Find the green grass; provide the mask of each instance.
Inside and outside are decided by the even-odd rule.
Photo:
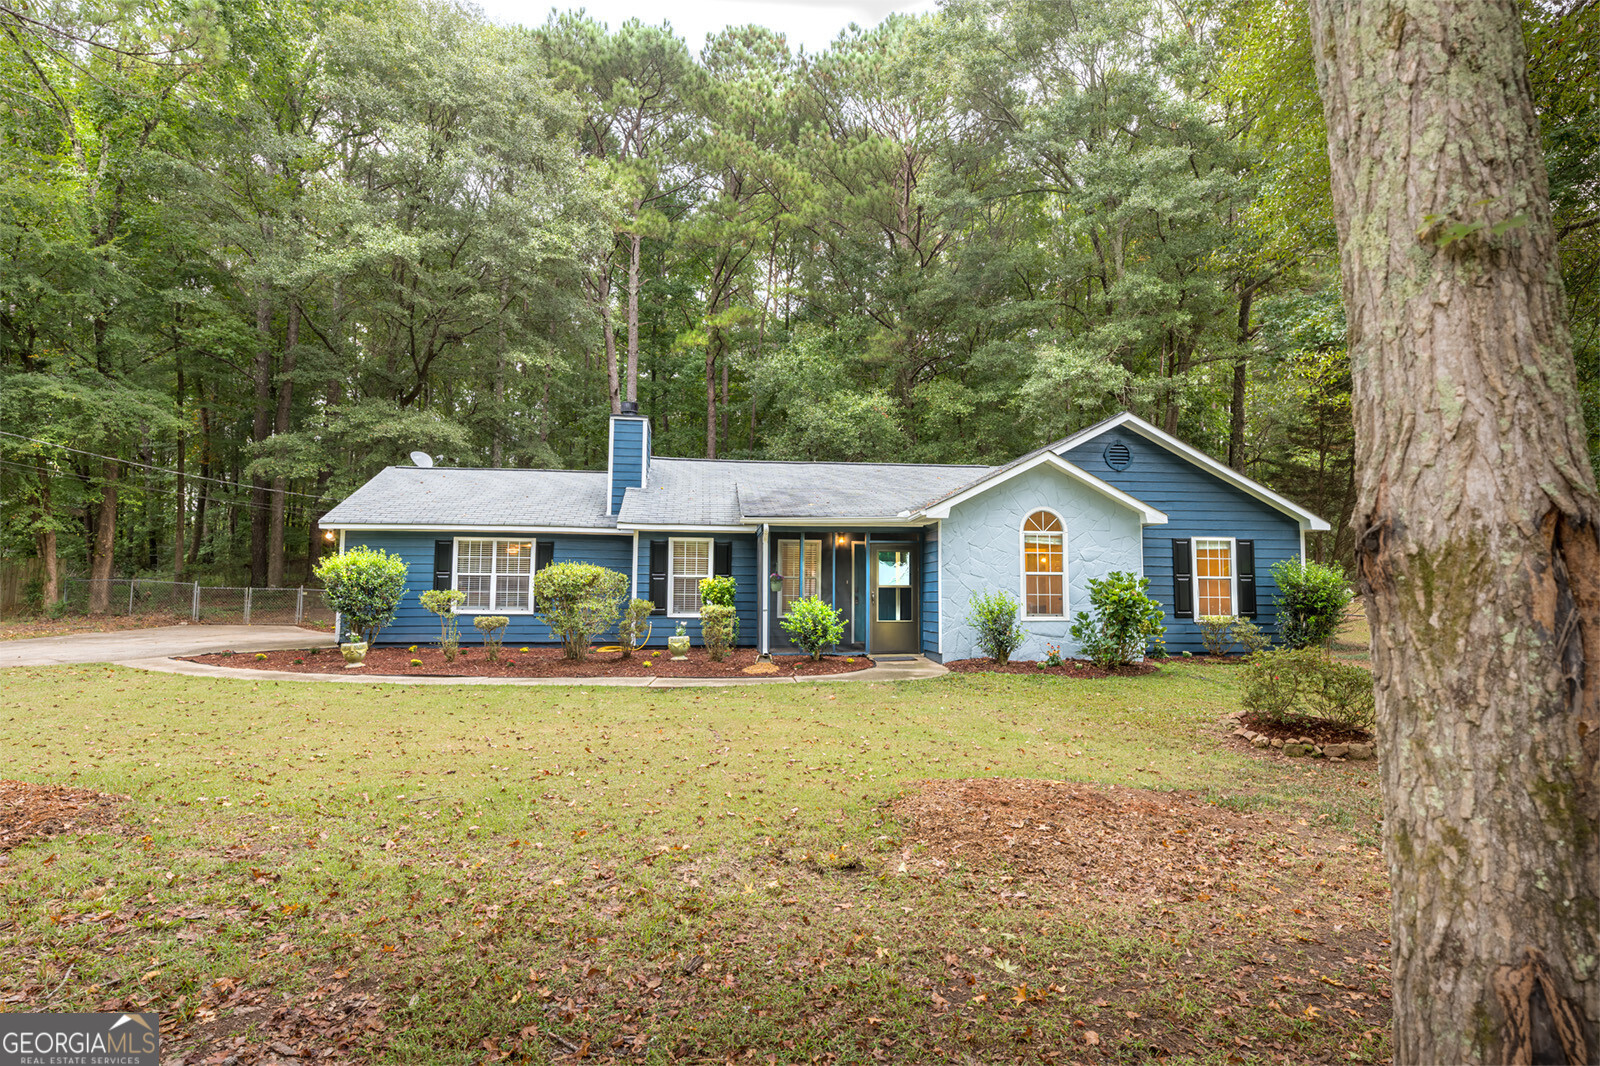
[[[81,833],[16,849],[0,872],[9,918],[0,947],[16,963],[0,992],[34,1009],[83,1010],[150,1004],[183,1049],[315,1026],[323,1004],[361,994],[384,1029],[339,1032],[380,1060],[408,1062],[616,1055],[649,1062],[759,1054],[758,1061],[1033,1060],[1063,1053],[1144,1062],[1160,1046],[1167,1062],[1269,1061],[1325,1054],[1364,1062],[1384,1056],[1382,977],[1371,968],[1384,919],[1371,768],[1294,762],[1227,745],[1219,719],[1237,707],[1233,668],[1174,664],[1149,677],[1095,681],[972,674],[904,685],[840,684],[678,690],[362,685],[194,679],[97,666],[9,670],[0,675],[0,732],[13,778],[128,794],[126,833]],[[1125,785],[1200,796],[1258,827],[1226,901],[1072,896],[1047,883],[1022,883],[1001,864],[936,866],[907,839],[889,804],[925,779],[1038,778]],[[1360,1011],[1305,1013],[1328,984],[1264,991],[1269,970],[1304,976],[1314,968],[1340,983]]]

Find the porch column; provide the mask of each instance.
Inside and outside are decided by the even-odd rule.
[[[871,656],[871,639],[872,625],[876,612],[876,605],[872,595],[873,575],[876,564],[872,551],[872,534],[869,528],[866,533],[865,547],[867,558],[867,576],[866,589],[868,606],[866,632],[863,640],[864,654]]]

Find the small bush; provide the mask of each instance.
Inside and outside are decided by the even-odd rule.
[[[410,660],[410,666],[415,667],[420,667],[422,664],[422,660],[414,658]]]
[[[254,656],[256,661],[266,661],[268,657],[265,653],[258,653]]]
[[[712,662],[722,662],[726,657],[733,643],[737,627],[737,616],[733,607],[714,603],[704,603],[700,610],[702,642]]]
[[[1220,657],[1226,654],[1228,648],[1233,642],[1231,634],[1235,621],[1232,616],[1200,616],[1196,621],[1207,654]]]
[[[1061,667],[1064,663],[1059,644],[1046,644],[1046,657],[1040,665],[1045,668],[1052,668]]]
[[[727,608],[731,611],[735,610],[736,581],[731,575],[701,579],[699,583],[702,605],[714,605]],[[730,646],[737,643],[739,628],[739,619],[736,612],[731,615],[731,636],[729,640]],[[702,625],[704,625],[704,615],[702,611]]]
[[[1305,562],[1296,557],[1272,565],[1271,572],[1278,591],[1276,599],[1281,639],[1291,649],[1324,647],[1335,632],[1352,597],[1342,566]]]
[[[491,662],[498,661],[504,630],[511,620],[505,616],[478,616],[473,619],[473,626],[483,634],[483,643],[487,659]]]
[[[1350,727],[1370,731],[1375,723],[1375,699],[1372,676],[1360,667],[1334,660],[1317,648],[1270,650],[1252,658],[1241,673],[1244,689],[1242,701],[1247,710],[1273,720],[1284,721],[1307,717],[1320,718]]]
[[[628,575],[593,564],[566,562],[547,565],[534,576],[534,597],[544,620],[563,642],[564,658],[575,661],[583,659],[593,638],[615,624],[622,611],[622,599],[627,594],[630,582]]]
[[[421,606],[440,617],[441,629],[440,647],[447,662],[454,662],[459,652],[460,640],[459,621],[456,610],[466,599],[465,593],[458,590],[428,590],[420,595]]]
[[[826,649],[838,643],[844,635],[844,622],[841,614],[817,596],[810,596],[790,602],[787,614],[779,624],[794,643],[809,654],[813,661],[820,660]]]
[[[971,598],[966,623],[976,631],[976,642],[985,655],[1003,667],[1028,636],[1018,621],[1020,608],[1017,600],[1006,591],[987,594],[976,594]]]
[[[320,560],[313,573],[325,585],[325,599],[329,607],[339,613],[345,630],[357,641],[373,643],[381,629],[392,622],[399,604],[406,594],[407,564],[402,557],[362,546]]]
[[[23,610],[27,615],[36,616],[44,612],[44,582],[42,577],[34,576],[25,583],[23,590]]]
[[[619,641],[622,648],[622,659],[630,658],[633,653],[648,644],[653,628],[650,618],[655,606],[650,600],[635,598],[628,601],[622,612],[622,618],[618,625]]]
[[[1231,635],[1233,641],[1244,647],[1247,656],[1259,655],[1271,647],[1271,638],[1255,622],[1248,618],[1238,617],[1233,620]]]
[[[1105,579],[1089,578],[1091,612],[1078,612],[1071,628],[1071,635],[1094,664],[1104,669],[1127,664],[1152,653],[1152,646],[1164,655],[1164,614],[1158,603],[1147,596],[1149,581],[1130,572],[1111,572]]]

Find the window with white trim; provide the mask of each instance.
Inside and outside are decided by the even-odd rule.
[[[1233,543],[1231,539],[1197,539],[1193,540],[1195,593],[1195,613],[1197,618],[1217,616],[1230,617],[1235,614]]]
[[[1038,510],[1029,515],[1023,523],[1022,532],[1023,566],[1023,616],[1030,618],[1060,618],[1066,616],[1064,527],[1058,516],[1047,510]]]
[[[669,604],[668,616],[696,616],[701,608],[700,581],[712,576],[713,558],[713,541],[709,539],[674,539],[669,541],[669,572],[668,576]]]
[[[782,579],[777,601],[777,615],[782,618],[788,614],[790,605],[796,600],[820,594],[820,569],[822,541],[818,539],[779,539],[777,571]]]
[[[455,588],[466,595],[458,610],[462,612],[497,613],[528,613],[531,609],[531,577],[534,565],[535,543],[530,540],[458,539],[456,544]]]

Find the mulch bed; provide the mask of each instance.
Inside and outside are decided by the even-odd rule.
[[[865,657],[826,656],[816,663],[804,656],[775,656],[770,664],[759,664],[755,649],[735,649],[720,663],[712,662],[703,648],[691,648],[685,660],[676,662],[662,649],[624,659],[617,652],[593,652],[581,663],[563,659],[560,648],[503,648],[498,662],[490,662],[480,646],[466,649],[450,664],[438,648],[418,647],[416,651],[393,647],[369,648],[362,671],[347,670],[338,649],[268,651],[263,653],[219,653],[185,657],[186,661],[231,667],[289,671],[312,674],[523,678],[527,677],[771,677],[832,675],[867,669],[874,664]]]
[[[1132,664],[1107,670],[1082,660],[1067,660],[1059,667],[1043,667],[1036,661],[1012,660],[1003,666],[990,658],[971,658],[944,662],[944,666],[949,670],[962,673],[996,673],[1041,675],[1087,679],[1096,679],[1111,676],[1127,677],[1147,675],[1156,671],[1157,667],[1150,663]]]
[[[1246,713],[1237,720],[1244,727],[1272,738],[1291,742],[1300,738],[1307,738],[1319,745],[1328,744],[1367,743],[1373,740],[1372,733],[1320,718],[1297,718],[1286,721],[1280,721],[1251,713]]]
[[[51,786],[11,780],[0,780],[0,854],[34,839],[51,839],[70,832],[116,825],[118,821],[118,806],[127,798],[89,790]]]

